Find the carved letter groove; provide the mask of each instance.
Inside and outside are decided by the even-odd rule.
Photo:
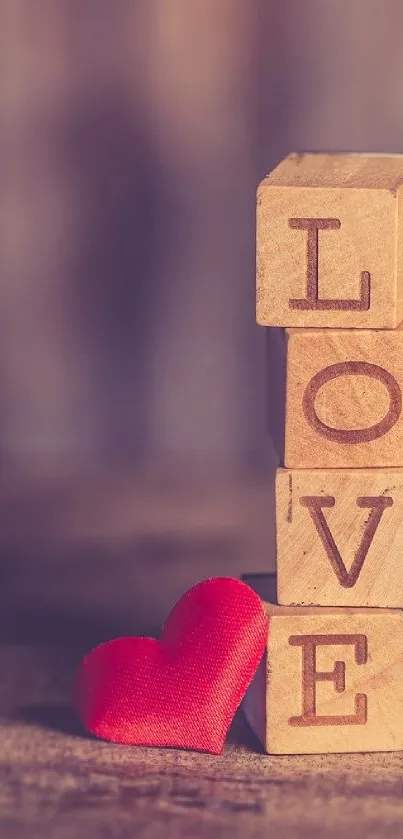
[[[392,374],[385,369],[377,365],[362,361],[348,361],[334,364],[325,368],[312,377],[305,390],[303,397],[303,409],[306,420],[313,429],[331,441],[341,443],[358,444],[375,440],[389,432],[399,419],[402,408],[402,394],[398,383]],[[318,416],[315,409],[315,399],[322,386],[336,378],[345,375],[361,375],[376,379],[382,382],[389,394],[389,408],[384,417],[377,423],[366,428],[358,429],[340,429],[332,427],[323,422]]]
[[[367,636],[360,634],[333,635],[300,635],[290,636],[289,641],[290,646],[301,646],[302,650],[302,715],[289,718],[289,725],[296,726],[364,725],[367,721],[367,694],[355,694],[355,713],[350,715],[337,715],[321,716],[316,714],[316,683],[320,681],[328,681],[333,682],[336,693],[343,693],[345,689],[345,661],[336,661],[333,670],[329,672],[316,671],[316,647],[323,645],[354,645],[355,663],[362,665],[367,662],[368,649]]]
[[[374,497],[357,497],[356,502],[358,507],[371,510],[364,529],[360,544],[356,552],[349,573],[346,568],[324,515],[323,508],[330,508],[335,506],[335,498],[331,496],[304,496],[299,499],[301,505],[307,508],[319,535],[333,570],[341,586],[345,588],[351,588],[356,584],[373,539],[385,509],[393,505],[393,498],[384,496]]]
[[[289,225],[292,229],[307,231],[307,279],[306,298],[289,300],[289,308],[303,310],[338,310],[365,311],[370,309],[370,273],[366,271],[361,272],[360,287],[360,299],[319,299],[319,281],[318,260],[319,230],[338,230],[342,224],[338,218],[289,218]]]

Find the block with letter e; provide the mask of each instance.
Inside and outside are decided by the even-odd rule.
[[[273,754],[294,754],[393,751],[403,749],[403,614],[400,610],[338,608],[288,607],[266,604],[269,623],[267,654],[244,700],[244,711],[249,722],[261,741],[266,752]]]
[[[403,320],[403,236],[397,234],[402,228],[403,204],[403,155],[339,154],[292,154],[280,163],[260,184],[257,196],[257,322],[263,326],[357,328],[363,329],[394,328]]]

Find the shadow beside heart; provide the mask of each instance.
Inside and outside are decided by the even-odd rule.
[[[53,731],[86,739],[93,739],[92,736],[85,731],[69,703],[57,703],[38,703],[26,705],[18,708],[15,715],[18,720],[32,725],[36,725]]]
[[[97,740],[92,735],[85,731],[71,706],[66,702],[52,703],[34,703],[22,706],[16,710],[14,718],[22,722],[40,727],[63,734],[82,738],[88,740]],[[255,753],[263,753],[262,746],[254,733],[249,726],[240,708],[229,730],[226,740],[227,746],[242,746]]]

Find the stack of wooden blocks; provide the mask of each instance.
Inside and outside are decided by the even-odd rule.
[[[267,658],[246,696],[245,711],[269,754],[388,751],[403,750],[403,324],[403,155],[295,154],[285,159],[259,186],[257,206],[257,322],[269,328],[271,374],[270,394],[273,431],[284,467],[276,471],[277,590],[278,605],[266,604],[270,620]],[[278,423],[285,358],[284,422]]]

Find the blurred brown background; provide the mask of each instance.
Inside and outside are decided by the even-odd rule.
[[[403,150],[403,101],[401,94],[403,5],[397,0],[249,0],[0,0],[0,393],[0,462],[3,476],[0,503],[0,544],[4,624],[33,629],[45,616],[55,628],[103,621],[112,603],[131,613],[135,595],[139,623],[153,625],[185,585],[211,573],[236,573],[273,567],[273,510],[270,483],[273,462],[267,437],[264,331],[254,325],[254,192],[259,179],[287,152],[300,149]],[[154,619],[146,620],[156,588],[163,593]]]

